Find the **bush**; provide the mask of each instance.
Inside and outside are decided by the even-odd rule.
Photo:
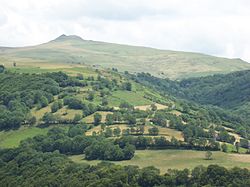
[[[149,135],[157,136],[159,133],[159,129],[157,127],[153,127],[148,129]]]
[[[95,113],[94,116],[94,125],[99,125],[102,119],[102,115],[98,113]]]
[[[71,109],[83,109],[84,107],[84,105],[81,100],[78,99],[73,97],[66,97],[62,100],[64,101],[64,105],[69,105],[67,106]]]

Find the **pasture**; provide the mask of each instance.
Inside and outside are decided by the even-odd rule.
[[[211,164],[217,164],[223,166],[227,168],[238,167],[246,168],[250,169],[250,155],[233,154],[229,154],[221,152],[213,152],[212,160],[205,160],[205,151],[183,150],[137,150],[134,157],[130,160],[122,161],[114,161],[110,162],[113,163],[124,166],[129,165],[137,165],[141,168],[149,166],[154,166],[160,169],[161,172],[164,173],[169,169],[182,169],[187,168],[191,169],[199,165],[207,166]],[[68,156],[71,160],[77,163],[86,163],[94,165],[102,161],[96,160],[92,161],[88,161],[84,159],[84,155],[75,155],[73,156]]]
[[[52,126],[46,128],[30,127],[22,127],[17,130],[4,131],[0,131],[0,148],[9,148],[18,147],[20,142],[25,139],[35,137],[33,136],[40,135],[45,135]],[[69,128],[67,126],[63,126],[63,125],[59,127],[66,130]]]

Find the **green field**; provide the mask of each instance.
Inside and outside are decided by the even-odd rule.
[[[160,169],[163,174],[169,169],[175,169],[194,168],[195,166],[202,165],[207,166],[211,164],[217,164],[228,168],[233,167],[241,167],[250,169],[250,155],[231,154],[220,152],[213,152],[213,160],[205,160],[205,152],[201,151],[185,150],[136,150],[135,157],[130,160],[126,161],[116,161],[111,163],[122,165],[137,165],[142,168],[142,167],[153,166]],[[68,157],[72,160],[77,163],[81,163],[96,164],[102,161],[96,161],[98,160],[90,161],[84,160],[84,155],[77,155]]]
[[[62,36],[50,42],[36,46],[19,48],[3,48],[0,52],[0,63],[3,63],[8,66],[12,66],[13,62],[16,62],[18,67],[20,64],[25,65],[32,64],[32,66],[36,66],[36,64],[48,63],[58,65],[58,63],[73,64],[85,64],[100,68],[117,68],[121,71],[138,72],[148,72],[156,76],[163,77],[168,77],[174,79],[186,78],[193,76],[201,76],[218,73],[227,73],[229,72],[250,69],[250,65],[240,59],[229,59],[216,57],[198,53],[181,52],[175,51],[154,49],[150,48],[116,44],[86,40],[83,40],[74,36]],[[45,70],[37,69],[32,70],[26,69],[25,72],[40,72]]]
[[[130,103],[130,104],[135,106],[140,105],[145,105],[152,104],[152,102],[148,100],[143,97],[144,96],[144,92],[140,92],[120,91],[116,91],[112,93],[112,95],[108,97],[108,99],[109,105],[114,106],[119,106],[121,102],[126,102]]]
[[[21,141],[25,139],[33,137],[37,135],[45,135],[51,127],[44,128],[32,127],[21,127],[20,129],[16,130],[4,131],[0,131],[0,148],[9,148],[18,147],[20,142]],[[61,126],[61,128],[65,129],[65,130],[69,128],[65,126]]]

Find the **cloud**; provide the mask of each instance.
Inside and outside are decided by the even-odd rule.
[[[165,49],[200,52],[209,54],[234,58],[242,58],[250,62],[250,27],[249,23],[250,15],[250,1],[246,0],[191,0],[187,1],[183,0],[124,0],[120,1],[114,0],[73,0],[69,1],[63,0],[45,0],[41,1],[23,0],[0,0],[1,5],[0,12],[0,46],[15,46],[32,45],[48,41],[62,34],[75,34],[87,39],[129,44],[136,45],[142,45]]]

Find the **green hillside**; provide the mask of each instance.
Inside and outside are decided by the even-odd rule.
[[[0,48],[0,63],[6,64],[8,66],[12,66],[13,62],[15,62],[20,66],[26,66],[28,65],[35,66],[41,63],[49,63],[53,64],[64,63],[86,64],[98,67],[110,68],[114,67],[121,71],[138,72],[148,72],[159,77],[168,77],[172,79],[176,79],[220,73],[225,73],[242,70],[250,69],[250,65],[247,63],[239,59],[229,59],[216,57],[203,54],[195,53],[181,52],[165,50],[161,50],[150,48],[124,45],[93,41],[89,40],[84,40],[77,36],[70,36],[62,35],[56,39],[44,44],[29,47],[13,48]]]
[[[233,117],[230,113],[192,103],[188,103],[165,93],[161,90],[136,80],[136,76],[128,73],[117,72],[116,69],[110,70],[100,70],[77,64],[60,64],[38,63],[34,67],[29,61],[26,66],[8,67],[0,75],[0,181],[7,186],[64,186],[109,186],[110,179],[114,177],[114,183],[118,182],[116,186],[153,186],[163,184],[169,186],[184,185],[185,181],[181,183],[177,182],[177,178],[193,181],[193,173],[199,171],[198,175],[214,176],[206,172],[223,171],[228,175],[228,183],[232,183],[237,173],[244,172],[243,179],[236,183],[242,186],[249,186],[246,180],[250,174],[248,170],[243,168],[249,168],[249,139],[250,129],[246,122]],[[158,182],[143,182],[146,176],[150,181],[156,178]],[[197,186],[194,181],[190,186]],[[221,179],[217,177],[219,186]],[[102,181],[101,175],[106,175]],[[216,180],[212,179],[211,185]]]
[[[137,80],[142,83],[156,87],[156,88],[174,96],[185,99],[205,105],[213,105],[224,109],[230,111],[239,116],[249,121],[250,109],[249,105],[250,103],[250,70],[240,71],[227,74],[218,74],[210,76],[193,78],[184,79],[180,81],[174,81],[166,79],[162,79],[154,77],[148,74],[142,73],[137,75]]]

